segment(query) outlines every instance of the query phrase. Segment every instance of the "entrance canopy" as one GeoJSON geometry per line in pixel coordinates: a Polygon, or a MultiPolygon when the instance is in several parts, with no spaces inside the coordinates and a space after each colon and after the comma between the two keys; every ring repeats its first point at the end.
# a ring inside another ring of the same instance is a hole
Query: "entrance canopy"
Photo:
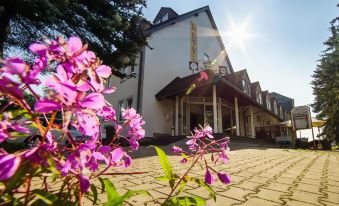
{"type": "Polygon", "coordinates": [[[225,78],[217,74],[210,70],[204,70],[208,75],[208,80],[201,80],[199,73],[184,77],[183,78],[177,77],[161,90],[155,96],[157,100],[168,99],[176,100],[176,97],[193,96],[212,97],[213,93],[212,85],[216,85],[216,96],[224,99],[230,101],[228,102],[233,102],[235,97],[237,97],[239,106],[244,106],[253,105],[267,112],[281,121],[283,120],[277,115],[273,111],[269,110],[250,96],[245,93],[240,89],[225,78]]]}
{"type": "MultiPolygon", "coordinates": [[[[327,122],[324,120],[320,120],[313,118],[312,119],[312,127],[321,127],[327,122]]],[[[289,121],[285,121],[278,124],[280,125],[283,125],[288,127],[292,127],[291,120],[287,120],[289,121]]]]}

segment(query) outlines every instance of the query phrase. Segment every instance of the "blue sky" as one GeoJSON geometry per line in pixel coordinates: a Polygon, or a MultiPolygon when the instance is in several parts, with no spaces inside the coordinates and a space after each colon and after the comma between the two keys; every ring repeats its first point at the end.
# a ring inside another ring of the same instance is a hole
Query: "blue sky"
{"type": "Polygon", "coordinates": [[[331,20],[339,14],[336,0],[257,0],[253,1],[247,0],[148,0],[147,7],[144,11],[144,15],[148,20],[152,21],[159,10],[161,6],[170,7],[180,14],[196,9],[203,6],[209,5],[213,16],[223,40],[235,71],[246,68],[252,81],[260,81],[262,89],[277,92],[295,99],[296,106],[308,104],[312,103],[313,99],[312,90],[310,83],[312,79],[311,76],[320,58],[321,51],[325,48],[322,43],[328,38],[330,34],[328,30],[331,20]],[[230,34],[234,33],[232,23],[239,28],[247,21],[244,32],[248,36],[240,43],[234,41],[234,39],[230,34]]]}

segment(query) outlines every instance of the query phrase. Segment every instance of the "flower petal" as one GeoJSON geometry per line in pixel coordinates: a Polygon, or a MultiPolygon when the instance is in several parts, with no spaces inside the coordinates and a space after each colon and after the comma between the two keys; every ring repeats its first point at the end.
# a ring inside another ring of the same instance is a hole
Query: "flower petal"
{"type": "Polygon", "coordinates": [[[10,154],[6,155],[1,155],[0,158],[0,181],[2,181],[6,180],[10,178],[14,175],[18,168],[20,163],[21,159],[19,156],[11,155],[13,154],[10,154]]]}
{"type": "Polygon", "coordinates": [[[225,184],[230,184],[231,180],[230,176],[228,174],[224,173],[217,173],[218,176],[221,182],[225,184]]]}
{"type": "Polygon", "coordinates": [[[45,55],[47,50],[47,49],[46,45],[38,43],[34,43],[29,46],[29,50],[31,50],[31,51],[40,55],[45,55]]]}
{"type": "Polygon", "coordinates": [[[39,100],[35,105],[34,110],[38,112],[50,112],[61,109],[61,107],[60,103],[55,101],[49,100],[39,100]]]}
{"type": "Polygon", "coordinates": [[[108,66],[104,65],[102,65],[98,67],[95,71],[98,75],[99,76],[103,78],[108,78],[111,74],[112,73],[112,69],[108,66]]]}
{"type": "Polygon", "coordinates": [[[71,52],[73,53],[81,49],[83,45],[82,44],[81,39],[77,37],[70,37],[67,43],[67,45],[70,51],[71,52]]]}
{"type": "Polygon", "coordinates": [[[123,150],[121,148],[118,148],[114,149],[111,153],[112,157],[112,161],[116,163],[118,163],[122,158],[124,154],[123,150]]]}
{"type": "Polygon", "coordinates": [[[213,184],[215,181],[215,179],[209,170],[207,168],[205,175],[205,182],[208,184],[213,184]]]}
{"type": "Polygon", "coordinates": [[[87,95],[81,103],[81,106],[88,108],[95,109],[102,109],[105,104],[105,100],[103,95],[99,93],[92,93],[88,95],[87,95]]]}
{"type": "Polygon", "coordinates": [[[90,183],[88,177],[81,174],[80,173],[79,178],[80,188],[82,193],[87,192],[90,186],[90,183]]]}

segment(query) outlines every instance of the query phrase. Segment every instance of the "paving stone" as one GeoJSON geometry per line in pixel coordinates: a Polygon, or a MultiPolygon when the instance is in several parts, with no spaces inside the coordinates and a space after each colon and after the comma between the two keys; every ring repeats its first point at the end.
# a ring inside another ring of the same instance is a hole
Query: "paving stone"
{"type": "Polygon", "coordinates": [[[312,204],[304,202],[293,200],[288,200],[286,205],[289,206],[314,206],[314,204],[312,204]]]}
{"type": "Polygon", "coordinates": [[[291,195],[291,199],[300,201],[316,205],[320,205],[318,198],[319,198],[319,195],[307,192],[295,191],[294,190],[292,197],[291,195]]]}
{"type": "Polygon", "coordinates": [[[278,183],[288,184],[292,185],[295,179],[286,178],[282,177],[279,177],[274,180],[274,181],[278,183]]]}
{"type": "Polygon", "coordinates": [[[218,192],[218,194],[226,197],[241,201],[245,201],[245,199],[244,197],[250,194],[254,194],[254,192],[250,190],[239,188],[237,188],[233,187],[228,190],[220,192],[218,192]]]}
{"type": "Polygon", "coordinates": [[[241,188],[255,191],[258,186],[260,186],[260,184],[248,181],[246,181],[240,184],[234,185],[234,187],[238,187],[241,188]]]}
{"type": "Polygon", "coordinates": [[[219,197],[218,195],[216,201],[212,200],[214,199],[209,199],[206,204],[208,206],[230,206],[234,204],[238,204],[242,202],[231,198],[230,198],[222,196],[219,195],[219,197]]]}
{"type": "Polygon", "coordinates": [[[252,198],[248,200],[244,203],[239,205],[246,206],[278,206],[281,204],[273,202],[258,198],[252,198]]]}
{"type": "Polygon", "coordinates": [[[287,193],[285,193],[272,190],[264,189],[260,189],[258,193],[254,195],[256,197],[278,203],[282,204],[283,203],[280,198],[283,197],[281,196],[287,193]]]}
{"type": "MultiPolygon", "coordinates": [[[[269,177],[255,176],[254,177],[250,179],[250,181],[256,183],[263,184],[267,183],[270,179],[269,177]]],[[[233,176],[232,179],[233,181],[233,176]]]]}
{"type": "Polygon", "coordinates": [[[339,186],[327,185],[326,186],[325,192],[326,191],[335,193],[339,193],[339,186]]]}
{"type": "Polygon", "coordinates": [[[299,183],[295,189],[298,190],[304,191],[307,192],[315,193],[321,195],[320,189],[319,185],[315,186],[317,185],[311,185],[307,184],[299,183]]]}
{"type": "Polygon", "coordinates": [[[328,198],[325,198],[322,200],[338,204],[339,206],[339,193],[327,192],[326,191],[327,197],[328,198]]]}
{"type": "Polygon", "coordinates": [[[311,185],[315,185],[319,186],[321,184],[321,180],[312,179],[303,177],[300,181],[300,183],[308,184],[311,185]]]}

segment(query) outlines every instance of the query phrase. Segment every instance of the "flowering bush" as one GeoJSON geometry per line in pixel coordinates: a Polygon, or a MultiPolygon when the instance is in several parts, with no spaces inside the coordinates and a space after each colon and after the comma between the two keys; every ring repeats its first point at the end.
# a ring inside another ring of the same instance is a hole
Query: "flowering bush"
{"type": "MultiPolygon", "coordinates": [[[[79,38],[73,37],[66,40],[60,37],[55,40],[32,44],[29,48],[34,53],[36,57],[31,65],[19,58],[9,58],[1,61],[0,78],[0,96],[8,98],[11,102],[7,105],[1,105],[0,118],[0,143],[8,139],[20,141],[19,139],[31,132],[29,128],[36,128],[41,138],[38,144],[33,148],[10,154],[0,148],[0,202],[10,204],[35,204],[48,203],[56,201],[60,204],[81,204],[83,196],[90,196],[95,204],[97,192],[92,180],[98,177],[107,190],[115,187],[107,179],[103,180],[99,177],[112,167],[130,167],[131,159],[126,150],[120,146],[117,140],[123,138],[129,141],[131,150],[138,150],[138,141],[143,138],[145,133],[141,126],[145,123],[132,107],[122,111],[124,122],[120,126],[117,121],[114,108],[105,100],[104,95],[114,92],[115,88],[105,88],[105,79],[111,75],[111,67],[102,64],[101,60],[83,44],[79,38]],[[108,122],[114,126],[116,131],[114,136],[108,145],[102,145],[102,140],[100,122],[108,122]],[[62,180],[61,190],[50,190],[47,182],[47,177],[51,177],[53,181],[62,180]],[[44,85],[49,91],[46,96],[41,96],[32,89],[32,85],[39,86],[44,85]],[[82,142],[72,135],[68,128],[74,126],[87,140],[82,142]],[[31,189],[32,178],[43,178],[43,185],[41,189],[31,189]],[[24,92],[28,92],[37,99],[34,108],[30,107],[24,96],[24,92]],[[45,70],[52,71],[44,83],[40,81],[38,75],[45,70]],[[7,107],[13,104],[19,105],[21,109],[4,113],[7,107]],[[62,122],[58,124],[54,121],[57,115],[61,116],[62,122]],[[47,123],[47,127],[42,123],[42,119],[47,123]]],[[[110,198],[108,204],[113,201],[120,205],[124,199],[139,193],[148,193],[143,191],[130,192],[118,201],[110,198]]]]}
{"type": "MultiPolygon", "coordinates": [[[[0,143],[9,140],[21,141],[32,133],[31,127],[36,129],[35,135],[41,136],[37,144],[32,148],[19,151],[11,154],[0,148],[0,205],[40,205],[44,204],[63,205],[81,205],[83,197],[87,197],[96,205],[98,192],[92,180],[97,179],[102,183],[102,191],[107,190],[107,201],[104,205],[122,205],[124,201],[132,196],[139,194],[151,195],[146,191],[142,190],[135,191],[129,190],[123,195],[118,194],[112,182],[101,178],[111,167],[129,167],[132,161],[126,149],[120,146],[118,140],[122,138],[130,143],[130,151],[137,150],[139,146],[139,141],[146,135],[141,125],[145,123],[133,108],[122,109],[121,113],[124,121],[120,126],[117,120],[114,108],[105,100],[104,95],[115,92],[115,88],[105,88],[105,79],[111,75],[111,67],[102,64],[99,58],[84,45],[78,37],[72,37],[66,40],[60,37],[55,40],[32,44],[29,49],[36,54],[33,63],[29,64],[19,58],[9,58],[1,61],[0,78],[0,98],[7,98],[9,103],[5,105],[0,105],[0,143]],[[115,133],[108,145],[102,145],[101,122],[111,123],[115,129],[115,133]],[[41,96],[32,89],[33,85],[48,87],[46,96],[41,96]],[[29,105],[25,97],[24,92],[29,92],[37,100],[33,108],[29,105]],[[75,127],[87,141],[79,141],[68,128],[75,127]],[[51,71],[45,82],[40,81],[38,75],[45,70],[51,71]],[[33,188],[31,183],[36,179],[43,180],[41,188],[33,188]],[[20,109],[6,110],[13,104],[18,105],[20,109]],[[61,116],[62,122],[55,122],[57,115],[61,116]]],[[[211,155],[210,160],[214,165],[219,161],[227,164],[228,138],[215,140],[210,126],[205,128],[195,129],[193,134],[187,142],[188,151],[176,146],[172,146],[172,152],[181,154],[183,158],[180,162],[184,163],[193,162],[185,174],[181,177],[173,172],[170,164],[164,152],[160,148],[155,147],[159,157],[165,176],[157,178],[168,181],[171,191],[163,205],[205,205],[206,200],[200,197],[177,197],[185,188],[186,183],[192,182],[206,188],[215,201],[216,195],[210,186],[216,179],[215,172],[222,183],[230,184],[230,177],[225,173],[216,171],[209,163],[207,155],[211,155]],[[199,161],[203,161],[206,171],[204,180],[189,176],[189,172],[199,161]]],[[[197,82],[208,79],[206,72],[201,72],[197,82]]],[[[196,87],[195,83],[188,92],[196,87]]]]}

